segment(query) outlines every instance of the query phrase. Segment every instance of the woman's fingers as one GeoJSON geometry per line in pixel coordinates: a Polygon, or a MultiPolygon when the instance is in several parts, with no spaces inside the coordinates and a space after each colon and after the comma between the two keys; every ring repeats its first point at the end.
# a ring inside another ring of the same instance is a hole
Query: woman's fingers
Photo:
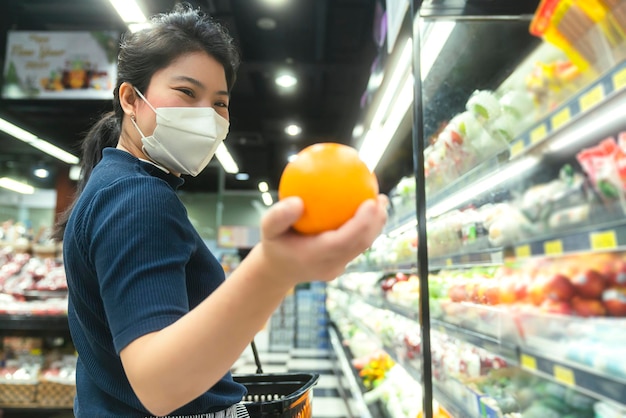
{"type": "Polygon", "coordinates": [[[288,231],[292,224],[296,222],[302,215],[304,210],[304,207],[302,199],[298,197],[291,197],[281,200],[271,207],[265,215],[262,220],[261,228],[264,238],[271,239],[279,236],[288,231]]]}

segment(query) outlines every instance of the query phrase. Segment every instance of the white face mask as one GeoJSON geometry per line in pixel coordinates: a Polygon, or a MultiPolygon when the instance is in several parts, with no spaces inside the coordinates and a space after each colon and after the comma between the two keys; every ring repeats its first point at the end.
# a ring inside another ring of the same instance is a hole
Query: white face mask
{"type": "Polygon", "coordinates": [[[174,172],[196,176],[207,166],[217,149],[228,133],[229,122],[210,107],[163,107],[155,109],[135,87],[137,93],[156,114],[156,126],[151,136],[145,136],[133,119],[131,121],[142,137],[143,150],[146,155],[155,162],[174,172]]]}

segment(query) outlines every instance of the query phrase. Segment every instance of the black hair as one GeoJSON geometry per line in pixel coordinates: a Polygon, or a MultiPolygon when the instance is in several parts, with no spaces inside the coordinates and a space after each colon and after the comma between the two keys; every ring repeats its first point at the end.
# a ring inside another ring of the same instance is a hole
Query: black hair
{"type": "MultiPolygon", "coordinates": [[[[103,115],[86,134],[82,142],[81,175],[77,185],[76,198],[80,195],[86,184],[93,169],[102,157],[102,150],[107,147],[116,147],[119,140],[124,113],[120,103],[119,90],[122,83],[128,82],[140,91],[145,92],[155,72],[165,68],[180,56],[199,51],[203,51],[217,60],[224,68],[228,90],[231,91],[236,79],[236,73],[240,63],[240,56],[232,38],[220,24],[207,15],[187,3],[179,3],[170,12],[157,15],[152,18],[149,27],[140,31],[125,33],[121,40],[117,66],[117,80],[113,95],[113,110],[103,115]]],[[[66,224],[73,205],[59,218],[54,235],[55,239],[62,240],[66,224]]]]}

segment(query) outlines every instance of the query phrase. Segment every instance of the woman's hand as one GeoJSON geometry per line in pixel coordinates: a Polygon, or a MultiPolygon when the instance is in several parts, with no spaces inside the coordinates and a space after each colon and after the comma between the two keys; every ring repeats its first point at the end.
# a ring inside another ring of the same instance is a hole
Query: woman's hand
{"type": "Polygon", "coordinates": [[[290,226],[302,216],[303,208],[302,200],[296,197],[287,198],[275,204],[264,216],[261,223],[261,247],[267,262],[271,263],[278,277],[288,279],[295,283],[315,280],[328,281],[340,276],[348,263],[367,249],[380,234],[387,219],[386,211],[388,204],[387,196],[379,195],[376,200],[371,199],[363,203],[352,218],[338,229],[314,235],[305,235],[295,232],[290,226]]]}

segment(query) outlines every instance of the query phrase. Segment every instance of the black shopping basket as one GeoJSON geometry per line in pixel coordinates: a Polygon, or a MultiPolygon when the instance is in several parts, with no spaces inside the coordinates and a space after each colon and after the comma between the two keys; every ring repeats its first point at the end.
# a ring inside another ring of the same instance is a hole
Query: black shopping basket
{"type": "Polygon", "coordinates": [[[244,385],[248,392],[242,402],[246,406],[251,418],[312,418],[312,407],[313,387],[319,379],[319,374],[313,373],[263,373],[257,350],[254,341],[251,344],[257,369],[256,374],[248,374],[232,375],[235,381],[244,385]]]}

